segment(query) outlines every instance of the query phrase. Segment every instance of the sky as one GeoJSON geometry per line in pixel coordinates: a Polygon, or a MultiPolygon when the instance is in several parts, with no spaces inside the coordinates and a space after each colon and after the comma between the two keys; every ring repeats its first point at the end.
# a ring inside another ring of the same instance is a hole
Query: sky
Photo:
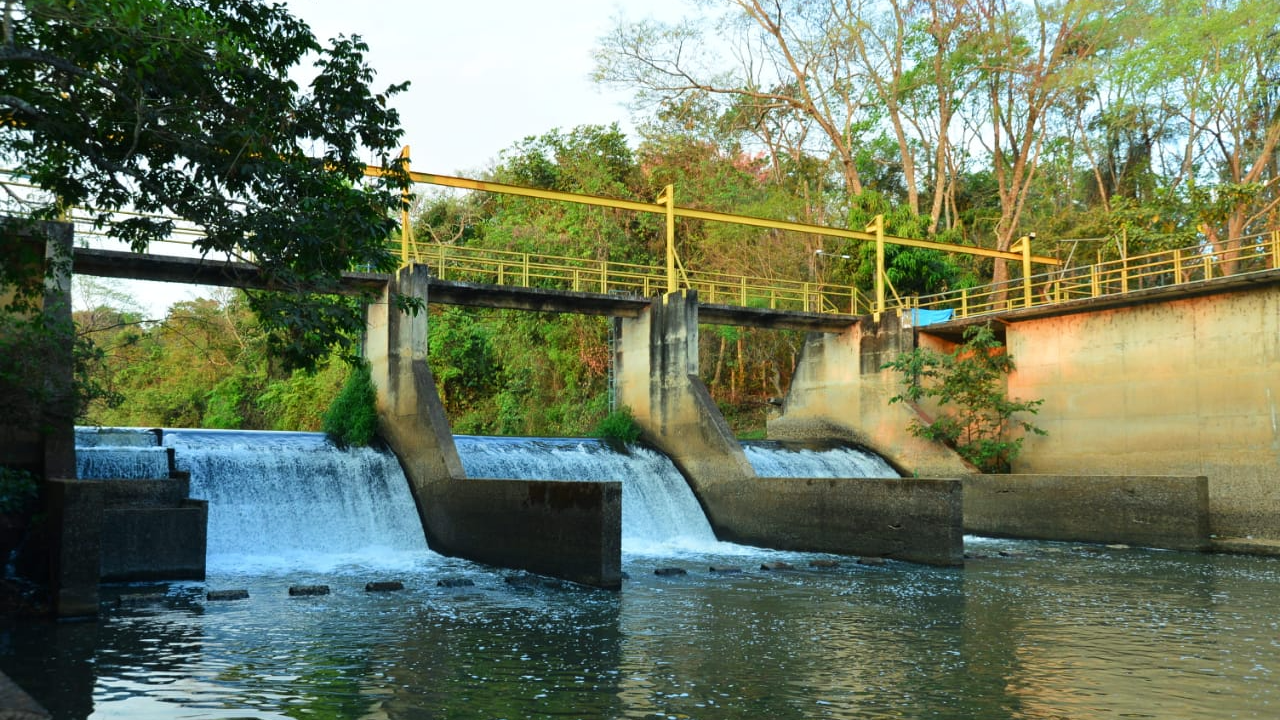
{"type": "Polygon", "coordinates": [[[628,96],[596,86],[590,79],[593,49],[618,17],[635,20],[658,16],[675,21],[693,0],[368,0],[360,4],[351,0],[287,0],[291,10],[310,25],[317,37],[325,41],[339,34],[359,35],[371,46],[366,59],[378,71],[375,87],[408,80],[411,88],[395,100],[416,170],[441,174],[475,175],[488,168],[501,150],[526,137],[585,124],[619,123],[627,132],[631,130],[628,96]]]}
{"type": "MultiPolygon", "coordinates": [[[[616,18],[638,20],[653,17],[676,21],[695,3],[691,0],[286,0],[292,13],[307,22],[322,42],[340,34],[361,36],[370,47],[366,59],[377,74],[372,86],[379,91],[391,84],[410,81],[410,89],[393,98],[410,148],[414,171],[473,177],[492,166],[500,151],[525,138],[580,125],[617,123],[631,136],[633,128],[627,95],[599,87],[591,81],[592,55],[600,37],[613,28],[616,18]]],[[[172,284],[116,281],[107,284],[132,296],[148,318],[162,318],[171,303],[212,295],[209,288],[172,284]]],[[[79,293],[77,305],[94,304],[94,293],[79,293]]]]}

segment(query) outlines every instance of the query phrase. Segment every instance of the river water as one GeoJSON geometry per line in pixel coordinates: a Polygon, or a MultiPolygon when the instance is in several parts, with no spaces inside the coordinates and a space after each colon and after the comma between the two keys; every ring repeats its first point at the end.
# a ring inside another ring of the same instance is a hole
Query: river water
{"type": "MultiPolygon", "coordinates": [[[[634,527],[624,533],[624,586],[620,592],[507,583],[513,573],[370,537],[347,553],[310,553],[273,530],[279,520],[268,515],[217,531],[252,535],[258,543],[227,542],[217,554],[211,529],[210,573],[205,582],[108,586],[101,619],[84,623],[21,623],[0,629],[0,667],[60,718],[1116,718],[1280,718],[1280,695],[1274,674],[1280,667],[1280,566],[1276,559],[966,537],[965,568],[934,568],[896,562],[864,567],[850,558],[770,551],[720,543],[699,534],[663,542],[634,527]],[[247,589],[248,600],[206,601],[208,589],[247,589]],[[291,598],[288,587],[326,583],[331,595],[291,598]],[[402,580],[400,592],[365,592],[367,581],[402,580]],[[687,575],[658,576],[658,568],[682,568],[687,575]],[[441,587],[445,579],[471,581],[470,587],[441,587]],[[772,562],[788,562],[794,570],[762,570],[772,562]],[[814,567],[814,561],[838,561],[837,567],[814,567]]],[[[337,515],[366,516],[359,499],[325,500],[324,480],[298,489],[334,536],[351,532],[337,515]]],[[[301,441],[307,453],[333,460],[332,452],[301,441]]],[[[229,435],[219,455],[244,452],[229,435]]],[[[588,444],[568,454],[602,452],[588,444]]]]}

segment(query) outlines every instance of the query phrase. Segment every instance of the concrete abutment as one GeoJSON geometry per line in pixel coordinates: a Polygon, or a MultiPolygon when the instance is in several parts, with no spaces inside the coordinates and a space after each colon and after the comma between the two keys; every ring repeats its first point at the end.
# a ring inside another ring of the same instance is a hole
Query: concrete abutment
{"type": "Polygon", "coordinates": [[[936,565],[956,565],[962,563],[961,492],[958,480],[759,478],[698,375],[698,324],[696,291],[689,290],[665,295],[637,318],[618,318],[615,372],[619,402],[629,407],[650,442],[672,458],[689,482],[718,538],[772,548],[888,557],[936,565]]]}
{"type": "Polygon", "coordinates": [[[398,457],[408,479],[430,547],[438,552],[503,567],[521,569],[591,586],[617,590],[621,585],[621,485],[618,481],[600,482],[467,479],[427,361],[427,318],[404,315],[395,307],[395,293],[428,301],[429,269],[421,264],[403,268],[384,291],[381,301],[369,307],[365,348],[378,394],[379,430],[398,457]]]}

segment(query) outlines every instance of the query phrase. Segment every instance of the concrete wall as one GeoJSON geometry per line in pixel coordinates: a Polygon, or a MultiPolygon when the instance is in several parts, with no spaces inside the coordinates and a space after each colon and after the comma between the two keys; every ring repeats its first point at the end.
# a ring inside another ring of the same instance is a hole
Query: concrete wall
{"type": "Polygon", "coordinates": [[[852,441],[876,451],[907,476],[954,477],[975,472],[959,456],[941,444],[914,437],[908,430],[911,421],[918,417],[912,407],[904,403],[889,404],[889,399],[900,392],[899,380],[896,374],[879,369],[902,352],[912,350],[913,337],[910,329],[901,328],[897,316],[888,313],[878,324],[865,317],[859,324],[840,334],[811,333],[807,338],[780,416],[768,421],[769,438],[803,440],[832,438],[852,441]]]}
{"type": "Polygon", "coordinates": [[[1209,481],[1202,477],[1002,475],[977,475],[964,478],[964,525],[967,532],[985,535],[1107,543],[1199,551],[1209,549],[1209,481]]]}
{"type": "Polygon", "coordinates": [[[103,499],[100,545],[100,578],[105,581],[133,581],[158,579],[181,580],[205,578],[207,539],[207,501],[189,499],[189,481],[184,472],[179,477],[162,480],[112,480],[94,481],[102,487],[103,499]]]}
{"type": "Polygon", "coordinates": [[[883,557],[935,565],[953,566],[963,564],[961,483],[957,480],[923,479],[828,479],[763,478],[733,487],[723,484],[710,487],[703,502],[716,509],[721,519],[720,538],[735,542],[781,549],[883,557]]]}
{"type": "MultiPolygon", "coordinates": [[[[960,485],[953,481],[853,480],[811,480],[787,478],[758,478],[698,374],[697,296],[692,290],[667,295],[636,319],[618,319],[619,338],[615,367],[619,402],[629,406],[648,440],[669,456],[688,480],[718,538],[767,547],[895,557],[918,562],[949,565],[962,561],[960,485]]],[[[815,405],[829,388],[847,388],[848,354],[849,343],[836,342],[818,374],[826,373],[838,379],[807,387],[807,400],[815,405]]],[[[815,438],[844,437],[827,415],[817,415],[818,421],[802,425],[815,438]]]]}
{"type": "Polygon", "coordinates": [[[393,286],[385,290],[382,301],[369,307],[366,353],[377,389],[380,431],[398,457],[408,479],[430,547],[439,552],[506,567],[523,569],[590,585],[617,590],[621,584],[621,485],[617,483],[466,479],[427,360],[427,316],[409,317],[398,312],[390,301],[394,292],[427,300],[429,275],[426,266],[417,265],[401,270],[393,286]]]}
{"type": "Polygon", "coordinates": [[[1007,327],[1007,345],[1018,367],[1008,382],[1011,397],[1045,399],[1036,421],[1049,435],[1028,438],[1013,471],[1030,474],[1207,476],[1211,532],[1220,536],[1247,536],[1280,539],[1280,350],[1280,288],[1273,284],[1253,289],[1115,309],[1015,322],[1007,327]]]}
{"type": "MultiPolygon", "coordinates": [[[[699,375],[698,344],[697,296],[695,291],[688,290],[665,295],[637,318],[619,318],[619,336],[614,363],[617,400],[630,408],[636,420],[645,430],[646,438],[671,458],[689,481],[695,493],[702,498],[710,487],[722,483],[737,483],[756,477],[753,468],[699,375]]],[[[717,526],[717,510],[703,504],[713,527],[717,526]]]]}
{"type": "Polygon", "coordinates": [[[431,547],[440,552],[499,566],[515,567],[592,586],[615,590],[621,587],[621,483],[470,479],[459,479],[449,482],[446,493],[436,499],[447,507],[447,517],[434,522],[431,547]]]}

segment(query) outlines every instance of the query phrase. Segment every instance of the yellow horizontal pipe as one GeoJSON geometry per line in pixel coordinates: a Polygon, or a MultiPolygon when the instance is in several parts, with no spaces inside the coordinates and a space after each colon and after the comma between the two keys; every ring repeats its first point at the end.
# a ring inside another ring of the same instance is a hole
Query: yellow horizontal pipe
{"type": "MultiPolygon", "coordinates": [[[[666,213],[666,205],[647,203],[533,188],[509,184],[425,173],[413,171],[409,173],[413,182],[449,187],[498,193],[651,213],[666,213]]],[[[875,241],[874,234],[859,231],[701,210],[676,206],[674,212],[676,216],[703,220],[806,233],[863,241],[875,241]]],[[[1022,261],[1023,254],[885,235],[886,243],[985,257],[1022,261]]],[[[1044,256],[1032,256],[1032,262],[1049,265],[1060,265],[1062,261],[1044,256]]],[[[375,177],[382,176],[386,171],[381,167],[367,166],[364,174],[375,177]]]]}

